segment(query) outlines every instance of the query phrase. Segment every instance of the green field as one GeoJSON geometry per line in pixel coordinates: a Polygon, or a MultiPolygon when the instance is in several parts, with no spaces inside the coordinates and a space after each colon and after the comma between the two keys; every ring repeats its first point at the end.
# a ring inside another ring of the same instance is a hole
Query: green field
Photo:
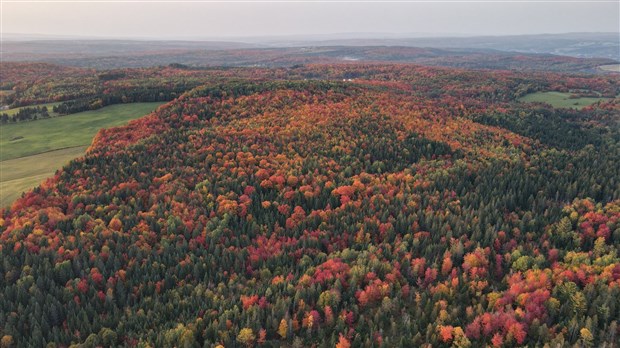
{"type": "Polygon", "coordinates": [[[587,97],[570,99],[571,93],[553,92],[537,92],[535,93],[528,94],[518,99],[522,102],[542,102],[547,103],[557,108],[573,108],[580,109],[584,107],[595,103],[602,100],[607,100],[610,98],[603,98],[587,97]]]}
{"type": "Polygon", "coordinates": [[[61,117],[14,124],[0,125],[0,207],[7,206],[23,192],[36,186],[72,159],[82,155],[99,129],[122,125],[131,120],[146,115],[163,103],[155,102],[153,103],[142,103],[124,104],[108,106],[97,110],[78,113],[61,117]]]}
{"type": "Polygon", "coordinates": [[[94,136],[99,129],[122,125],[128,121],[148,114],[162,104],[158,102],[152,103],[143,103],[121,104],[109,106],[97,110],[83,112],[60,117],[13,124],[0,125],[0,161],[32,155],[54,150],[90,144],[94,136]]]}
{"type": "Polygon", "coordinates": [[[79,146],[66,149],[52,151],[40,154],[13,159],[0,162],[0,171],[1,175],[0,186],[0,207],[4,207],[9,205],[24,192],[36,186],[55,173],[55,171],[71,160],[84,154],[87,146],[79,146]]]}

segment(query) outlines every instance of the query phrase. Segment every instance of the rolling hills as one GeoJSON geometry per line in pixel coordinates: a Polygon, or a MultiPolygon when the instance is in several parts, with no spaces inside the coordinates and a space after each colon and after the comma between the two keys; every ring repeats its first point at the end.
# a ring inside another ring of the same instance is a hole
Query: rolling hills
{"type": "MultiPolygon", "coordinates": [[[[614,98],[578,110],[539,103],[521,103],[517,99],[533,91],[579,91],[617,96],[620,84],[616,75],[595,76],[422,67],[417,65],[352,63],[313,65],[274,69],[194,69],[179,66],[115,71],[99,98],[113,100],[116,92],[143,81],[157,81],[163,86],[193,84],[153,114],[98,133],[85,156],[70,163],[0,214],[1,331],[18,345],[155,346],[311,346],[340,347],[421,346],[428,343],[438,347],[569,345],[611,346],[617,341],[620,312],[620,199],[619,102],[614,98]]],[[[25,81],[15,100],[39,93],[25,81]]],[[[132,96],[138,98],[151,92],[147,87],[132,96]]],[[[67,90],[51,86],[45,93],[67,90]]]]}
{"type": "Polygon", "coordinates": [[[400,40],[360,40],[307,41],[263,44],[246,44],[228,45],[217,42],[189,42],[99,41],[45,41],[5,42],[6,52],[3,58],[5,62],[45,62],[71,67],[103,69],[137,68],[179,64],[200,67],[289,67],[303,64],[357,62],[412,63],[423,65],[481,69],[601,73],[606,73],[597,67],[617,64],[619,60],[617,42],[613,43],[613,33],[600,39],[593,40],[577,39],[573,40],[523,37],[505,38],[404,39],[400,40]],[[590,56],[579,54],[578,50],[601,53],[590,56]],[[506,49],[523,45],[522,49],[506,49]],[[544,49],[545,45],[558,50],[544,49]],[[577,51],[577,55],[571,56],[573,50],[577,51]],[[75,52],[89,52],[82,55],[75,52]]]}

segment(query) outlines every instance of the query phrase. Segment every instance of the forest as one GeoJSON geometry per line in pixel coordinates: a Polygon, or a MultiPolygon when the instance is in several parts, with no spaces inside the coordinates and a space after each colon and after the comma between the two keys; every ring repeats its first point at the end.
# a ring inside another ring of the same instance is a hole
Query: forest
{"type": "Polygon", "coordinates": [[[167,102],[150,115],[98,132],[84,156],[75,159],[0,213],[0,345],[24,347],[532,347],[617,347],[620,337],[620,102],[620,75],[537,71],[475,70],[390,63],[325,63],[278,67],[199,68],[176,64],[156,67],[103,70],[59,66],[45,63],[5,63],[0,89],[14,91],[5,102],[13,108],[53,102],[56,116],[128,102],[167,102]],[[534,92],[558,92],[607,98],[579,109],[557,107],[541,102],[522,102],[521,97],[534,92]]]}

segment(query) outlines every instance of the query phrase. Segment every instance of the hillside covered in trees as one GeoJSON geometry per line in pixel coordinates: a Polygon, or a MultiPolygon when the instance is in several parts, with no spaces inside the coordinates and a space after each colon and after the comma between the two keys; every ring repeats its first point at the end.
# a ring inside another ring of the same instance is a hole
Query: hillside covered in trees
{"type": "Polygon", "coordinates": [[[299,64],[322,63],[340,63],[353,61],[393,63],[412,63],[433,66],[530,71],[583,72],[593,73],[600,72],[599,65],[617,64],[620,58],[618,33],[548,35],[455,38],[381,39],[298,41],[288,39],[284,42],[255,43],[200,41],[79,40],[5,40],[3,62],[47,62],[66,66],[102,69],[147,67],[177,63],[199,67],[288,67],[299,64]]]}
{"type": "Polygon", "coordinates": [[[531,347],[556,346],[615,347],[620,337],[620,111],[618,75],[585,75],[536,72],[478,71],[399,64],[327,64],[273,68],[191,68],[180,66],[99,71],[42,64],[7,64],[2,89],[12,89],[11,106],[63,101],[58,107],[85,109],[122,102],[171,100],[153,113],[121,127],[100,131],[87,152],[0,213],[0,344],[39,347],[135,346],[140,347],[421,347],[531,347]],[[602,95],[610,98],[578,110],[516,100],[537,90],[602,95]]]}

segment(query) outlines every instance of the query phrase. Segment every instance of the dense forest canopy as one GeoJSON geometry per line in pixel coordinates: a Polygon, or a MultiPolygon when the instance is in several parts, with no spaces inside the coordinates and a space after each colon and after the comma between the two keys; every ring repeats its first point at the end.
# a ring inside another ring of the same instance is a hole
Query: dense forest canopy
{"type": "Polygon", "coordinates": [[[22,63],[8,65],[1,88],[14,90],[12,106],[61,101],[64,107],[77,109],[133,101],[172,100],[152,114],[120,127],[100,131],[86,155],[73,161],[0,214],[0,335],[4,345],[44,347],[93,346],[184,347],[249,346],[385,347],[400,346],[466,347],[569,346],[614,347],[620,336],[620,112],[618,75],[589,75],[468,70],[392,64],[330,64],[271,69],[251,68],[194,69],[179,65],[154,68],[101,71],[22,63]],[[556,108],[543,103],[520,103],[517,98],[537,90],[603,95],[611,98],[579,110],[556,108]]]}

